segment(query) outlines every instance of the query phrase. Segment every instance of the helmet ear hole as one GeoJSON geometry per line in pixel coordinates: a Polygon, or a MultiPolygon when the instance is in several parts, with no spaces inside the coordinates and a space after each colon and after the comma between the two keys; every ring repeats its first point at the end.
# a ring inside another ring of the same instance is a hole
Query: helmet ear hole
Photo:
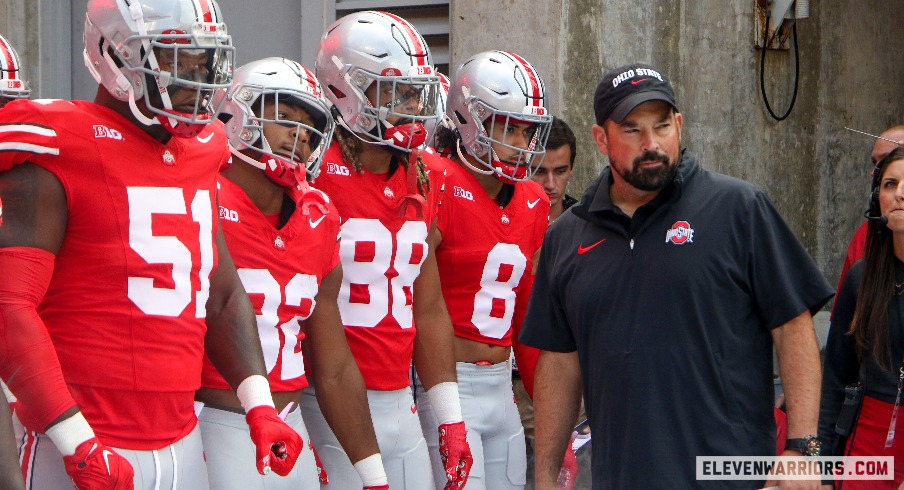
{"type": "Polygon", "coordinates": [[[456,110],[454,113],[457,119],[457,124],[462,125],[466,124],[468,122],[460,112],[456,110]]]}

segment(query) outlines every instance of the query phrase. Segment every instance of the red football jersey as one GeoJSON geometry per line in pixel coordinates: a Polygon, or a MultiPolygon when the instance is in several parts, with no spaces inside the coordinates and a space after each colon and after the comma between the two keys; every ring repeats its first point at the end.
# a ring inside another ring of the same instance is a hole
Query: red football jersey
{"type": "Polygon", "coordinates": [[[343,161],[338,144],[334,142],[325,154],[321,171],[314,185],[331,197],[342,218],[340,256],[343,269],[343,280],[338,301],[349,345],[368,389],[383,390],[397,390],[409,385],[408,372],[412,356],[415,327],[413,320],[413,284],[428,253],[427,236],[435,217],[441,194],[443,171],[436,161],[439,157],[427,152],[420,153],[429,170],[430,187],[421,219],[408,219],[401,211],[407,191],[407,173],[402,165],[391,174],[359,173],[343,161]]]}
{"type": "MultiPolygon", "coordinates": [[[[321,194],[327,203],[325,215],[314,207],[310,207],[309,215],[303,215],[300,205],[282,228],[276,229],[238,185],[221,176],[218,180],[220,221],[228,247],[245,289],[254,307],[271,391],[280,392],[300,390],[308,386],[301,347],[304,336],[299,322],[308,318],[314,310],[315,298],[322,280],[339,262],[339,218],[334,206],[322,192],[315,189],[310,190],[321,194]]],[[[205,357],[202,386],[220,389],[231,389],[228,384],[217,371],[209,360],[205,357]]],[[[290,196],[297,201],[301,194],[293,191],[290,196]]]]}
{"type": "Polygon", "coordinates": [[[84,101],[41,101],[8,104],[0,116],[0,172],[28,160],[55,174],[65,191],[69,219],[49,288],[38,310],[50,334],[71,393],[99,437],[109,445],[133,449],[151,449],[166,446],[189,432],[196,425],[192,399],[200,383],[210,275],[217,265],[215,189],[217,170],[230,156],[221,124],[215,123],[194,138],[174,138],[162,145],[113,110],[84,101]]]}
{"type": "Polygon", "coordinates": [[[451,318],[456,336],[492,345],[512,346],[512,324],[517,295],[529,293],[525,278],[532,270],[532,258],[541,245],[547,226],[550,203],[541,186],[532,181],[514,184],[514,195],[504,209],[488,196],[475,177],[455,162],[447,161],[446,196],[440,209],[437,224],[442,240],[436,251],[444,299],[451,318]]]}

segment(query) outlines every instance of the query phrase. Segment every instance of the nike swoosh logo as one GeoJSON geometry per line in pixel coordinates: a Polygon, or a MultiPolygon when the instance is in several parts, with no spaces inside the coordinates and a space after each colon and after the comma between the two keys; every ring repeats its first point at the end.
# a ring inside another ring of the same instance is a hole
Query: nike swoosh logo
{"type": "Polygon", "coordinates": [[[113,453],[107,450],[103,450],[102,453],[103,458],[107,469],[108,475],[111,475],[111,472],[109,464],[108,456],[113,454],[113,453]]]}
{"type": "Polygon", "coordinates": [[[636,85],[645,81],[649,79],[650,78],[642,78],[644,79],[636,80],[632,80],[631,83],[632,85],[636,85]]]}
{"type": "Polygon", "coordinates": [[[605,238],[597,242],[586,247],[585,247],[581,244],[580,243],[577,252],[580,256],[586,253],[592,249],[607,240],[605,238]]]}
{"type": "Polygon", "coordinates": [[[312,229],[315,229],[321,222],[325,217],[325,214],[315,221],[309,219],[309,223],[312,229]]]}
{"type": "Polygon", "coordinates": [[[196,137],[199,142],[203,144],[207,143],[211,140],[213,136],[213,132],[211,132],[211,133],[206,136],[208,137],[203,138],[199,136],[196,137]]]}
{"type": "Polygon", "coordinates": [[[527,204],[527,205],[529,209],[533,209],[541,199],[539,198],[536,199],[536,200],[532,202],[528,201],[527,204]]]}

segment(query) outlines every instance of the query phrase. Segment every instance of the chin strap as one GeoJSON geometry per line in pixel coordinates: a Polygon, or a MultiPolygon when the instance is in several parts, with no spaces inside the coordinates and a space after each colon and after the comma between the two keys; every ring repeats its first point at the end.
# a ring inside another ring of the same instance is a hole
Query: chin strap
{"type": "Polygon", "coordinates": [[[407,210],[414,209],[414,219],[419,220],[423,220],[424,216],[424,209],[426,206],[426,199],[419,192],[417,187],[418,175],[417,169],[419,150],[416,146],[409,152],[406,176],[406,195],[401,202],[398,213],[399,216],[407,218],[409,214],[407,210]]]}

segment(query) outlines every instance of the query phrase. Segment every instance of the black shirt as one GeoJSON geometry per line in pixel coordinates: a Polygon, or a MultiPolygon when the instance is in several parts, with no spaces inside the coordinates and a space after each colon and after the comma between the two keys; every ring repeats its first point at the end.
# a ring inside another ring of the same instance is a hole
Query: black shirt
{"type": "Polygon", "coordinates": [[[546,236],[520,341],[543,350],[578,353],[583,378],[585,402],[594,438],[593,488],[697,488],[706,486],[751,488],[752,482],[728,481],[705,482],[695,480],[695,456],[773,455],[775,451],[771,331],[807,311],[815,314],[832,295],[832,290],[804,248],[778,214],[765,194],[746,182],[705,170],[691,152],[683,151],[676,177],[654,200],[637,209],[632,219],[612,204],[609,196],[610,168],[605,169],[577,204],[551,226],[546,236]]]}
{"type": "MultiPolygon", "coordinates": [[[[860,379],[861,360],[858,356],[853,336],[848,335],[857,300],[857,290],[861,281],[864,263],[861,259],[851,267],[839,289],[825,351],[819,422],[819,439],[824,442],[821,455],[831,455],[831,446],[835,439],[835,427],[844,397],[844,387],[859,381],[863,383],[865,395],[890,404],[896,403],[898,379],[904,353],[904,296],[893,295],[889,305],[889,341],[891,356],[890,367],[881,367],[875,360],[870,352],[864,353],[863,379],[860,379]]],[[[904,283],[904,264],[895,259],[896,283],[904,283]]],[[[897,434],[895,439],[904,438],[903,434],[897,434]]]]}

